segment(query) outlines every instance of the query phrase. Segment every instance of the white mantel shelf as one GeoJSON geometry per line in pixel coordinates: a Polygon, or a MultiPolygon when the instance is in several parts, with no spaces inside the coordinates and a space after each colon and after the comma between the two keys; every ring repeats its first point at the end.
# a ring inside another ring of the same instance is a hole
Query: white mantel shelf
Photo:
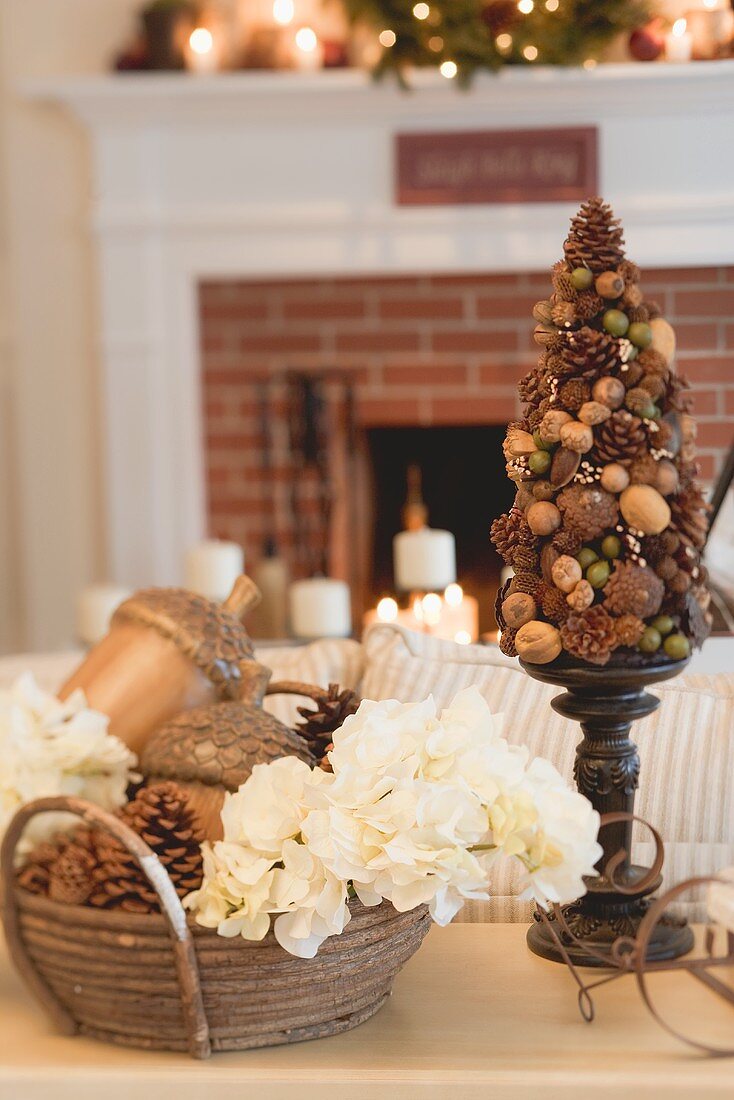
{"type": "Polygon", "coordinates": [[[21,93],[44,111],[61,105],[84,123],[91,137],[95,185],[88,218],[99,252],[102,366],[106,460],[107,535],[114,580],[127,584],[177,582],[183,548],[205,531],[197,287],[201,279],[546,270],[557,259],[574,203],[401,207],[394,202],[394,135],[400,132],[597,126],[599,138],[599,189],[623,219],[630,256],[647,267],[701,266],[734,262],[734,60],[711,63],[606,65],[594,69],[516,68],[478,77],[466,93],[434,72],[416,73],[410,93],[354,69],[310,74],[250,72],[203,77],[184,74],[129,74],[51,79],[24,85],[21,93]]]}

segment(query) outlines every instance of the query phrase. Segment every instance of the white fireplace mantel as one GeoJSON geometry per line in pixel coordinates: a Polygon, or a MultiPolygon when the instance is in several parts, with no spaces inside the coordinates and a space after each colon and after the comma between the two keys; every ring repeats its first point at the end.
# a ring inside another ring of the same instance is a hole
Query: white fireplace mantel
{"type": "Polygon", "coordinates": [[[183,548],[205,532],[198,340],[197,283],[204,277],[310,276],[339,274],[541,270],[555,261],[572,207],[562,204],[400,208],[393,203],[393,135],[400,131],[526,128],[595,125],[599,128],[600,189],[624,220],[630,255],[646,266],[697,266],[731,262],[734,255],[734,61],[708,64],[601,66],[594,70],[516,69],[477,79],[467,94],[436,74],[419,74],[410,94],[351,70],[316,74],[248,73],[202,77],[158,74],[76,78],[32,84],[23,91],[39,104],[62,103],[85,123],[91,135],[95,181],[88,222],[97,239],[101,305],[100,352],[104,399],[105,478],[110,575],[123,584],[177,582],[183,548]]]}

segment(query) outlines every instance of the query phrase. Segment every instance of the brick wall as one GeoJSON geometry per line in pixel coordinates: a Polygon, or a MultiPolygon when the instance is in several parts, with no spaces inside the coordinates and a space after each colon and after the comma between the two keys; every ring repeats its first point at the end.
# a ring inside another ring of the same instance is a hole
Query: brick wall
{"type": "MultiPolygon", "coordinates": [[[[211,534],[243,543],[250,564],[257,559],[274,510],[287,491],[289,472],[277,455],[282,451],[283,405],[276,388],[272,411],[276,462],[268,485],[262,477],[257,380],[289,370],[346,370],[356,382],[358,419],[363,426],[468,424],[505,422],[516,412],[515,383],[536,359],[538,350],[532,342],[531,306],[550,292],[548,274],[315,280],[206,282],[201,288],[201,330],[207,461],[208,510],[211,534]]],[[[679,368],[687,374],[694,388],[703,478],[713,480],[734,434],[734,267],[647,271],[643,284],[647,296],[658,301],[679,335],[679,368]]],[[[497,475],[503,458],[487,456],[487,469],[476,476],[497,475]]],[[[289,534],[280,521],[280,544],[288,546],[289,534]]]]}

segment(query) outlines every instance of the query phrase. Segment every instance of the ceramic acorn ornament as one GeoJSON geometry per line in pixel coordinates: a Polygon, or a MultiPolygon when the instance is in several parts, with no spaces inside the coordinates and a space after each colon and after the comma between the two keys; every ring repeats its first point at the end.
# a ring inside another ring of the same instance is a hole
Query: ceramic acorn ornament
{"type": "Polygon", "coordinates": [[[219,701],[236,699],[258,704],[262,699],[271,673],[255,660],[251,641],[241,617],[259,601],[259,591],[247,576],[238,577],[228,598],[221,604],[181,588],[154,588],[138,591],[114,612],[109,633],[89,654],[59,692],[62,700],[78,689],[83,690],[90,706],[110,717],[110,730],[139,755],[151,734],[182,712],[219,701]]]}

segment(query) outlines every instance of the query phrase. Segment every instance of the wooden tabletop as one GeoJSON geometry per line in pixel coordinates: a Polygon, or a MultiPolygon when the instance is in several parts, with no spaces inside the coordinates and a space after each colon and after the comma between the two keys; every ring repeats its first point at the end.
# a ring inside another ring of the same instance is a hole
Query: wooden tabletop
{"type": "MultiPolygon", "coordinates": [[[[569,1100],[570,1089],[598,1100],[646,1097],[700,1098],[734,1096],[734,1059],[705,1059],[691,1052],[663,1031],[645,1009],[633,978],[626,977],[596,992],[596,1022],[587,1025],[578,1013],[574,983],[565,968],[536,958],[526,950],[522,925],[458,925],[432,930],[422,948],[398,978],[393,996],[377,1016],[353,1031],[330,1039],[238,1054],[219,1054],[200,1064],[180,1055],[129,1051],[82,1038],[65,1039],[55,1035],[10,968],[4,950],[0,956],[0,1098],[10,1100],[215,1100],[214,1086],[229,1100],[362,1100],[406,1098],[413,1100],[502,1100],[506,1098],[569,1100]]],[[[700,1019],[713,1010],[710,992],[683,972],[664,976],[666,1000],[700,1019]]],[[[734,1045],[734,1010],[730,1019],[734,1045]]]]}

